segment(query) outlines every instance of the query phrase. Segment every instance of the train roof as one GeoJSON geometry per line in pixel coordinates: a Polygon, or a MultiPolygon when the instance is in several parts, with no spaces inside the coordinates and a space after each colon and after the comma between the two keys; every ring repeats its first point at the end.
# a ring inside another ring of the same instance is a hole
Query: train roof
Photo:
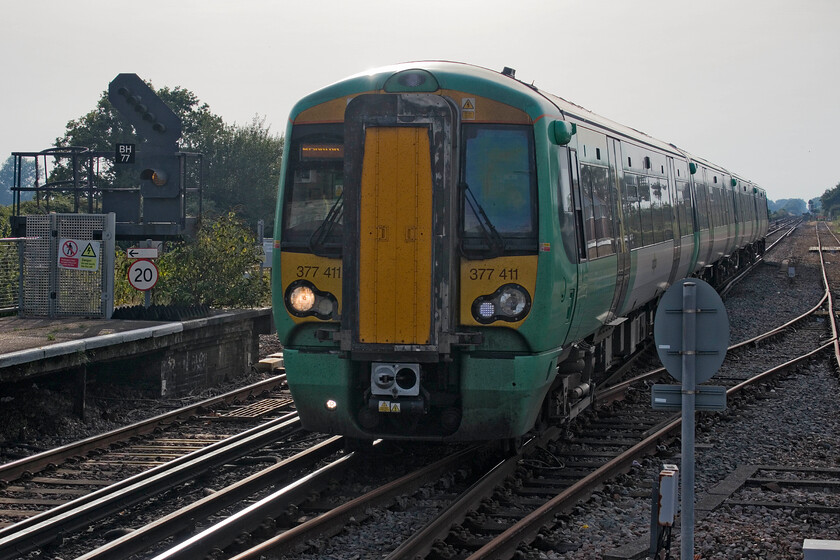
{"type": "Polygon", "coordinates": [[[289,120],[293,121],[300,112],[315,105],[344,96],[383,90],[388,79],[400,72],[411,70],[423,70],[433,75],[441,89],[461,91],[475,91],[504,103],[524,109],[534,121],[548,117],[560,118],[578,124],[602,129],[620,137],[644,144],[662,151],[687,158],[704,166],[730,175],[757,188],[755,184],[724,168],[692,154],[671,143],[662,141],[640,131],[603,117],[563,98],[521,81],[509,74],[465,63],[439,60],[408,62],[374,68],[345,78],[307,96],[298,102],[293,109],[289,120]]]}

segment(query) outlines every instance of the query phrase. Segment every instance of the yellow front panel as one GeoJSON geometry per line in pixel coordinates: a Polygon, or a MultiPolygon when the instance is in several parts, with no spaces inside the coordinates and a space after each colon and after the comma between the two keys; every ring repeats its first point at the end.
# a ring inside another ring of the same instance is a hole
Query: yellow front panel
{"type": "MultiPolygon", "coordinates": [[[[460,270],[460,324],[476,326],[481,325],[473,318],[471,310],[472,303],[476,298],[494,293],[497,289],[506,284],[517,284],[525,288],[531,297],[533,304],[536,282],[538,255],[527,255],[525,256],[510,256],[481,260],[462,260],[460,270]]],[[[516,322],[496,321],[492,325],[518,328],[525,319],[516,322]]]]}
{"type": "Polygon", "coordinates": [[[361,187],[359,289],[359,341],[367,343],[429,344],[431,317],[432,174],[428,129],[419,127],[368,127],[366,131],[361,187]]]}

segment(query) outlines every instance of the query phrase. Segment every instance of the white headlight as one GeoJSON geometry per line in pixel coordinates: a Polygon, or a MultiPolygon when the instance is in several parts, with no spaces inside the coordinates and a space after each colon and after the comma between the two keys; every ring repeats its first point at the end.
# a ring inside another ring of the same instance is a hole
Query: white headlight
{"type": "Polygon", "coordinates": [[[502,314],[512,317],[520,314],[524,310],[527,303],[525,295],[521,291],[512,288],[508,288],[499,296],[499,304],[502,314]]]}
{"type": "Polygon", "coordinates": [[[299,286],[294,288],[289,297],[290,304],[295,311],[301,313],[309,311],[313,306],[315,302],[315,296],[313,290],[307,286],[299,286]]]}

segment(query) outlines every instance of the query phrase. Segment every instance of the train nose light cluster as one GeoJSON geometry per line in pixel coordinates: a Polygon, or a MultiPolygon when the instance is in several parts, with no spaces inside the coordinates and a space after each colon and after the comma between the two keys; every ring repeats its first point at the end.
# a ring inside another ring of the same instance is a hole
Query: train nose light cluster
{"type": "Polygon", "coordinates": [[[531,297],[523,287],[517,284],[506,284],[492,294],[478,297],[472,304],[472,313],[476,321],[483,324],[488,324],[498,320],[513,322],[521,320],[529,313],[531,305],[531,297]]]}
{"type": "Polygon", "coordinates": [[[337,318],[338,312],[338,305],[335,296],[327,292],[318,291],[309,281],[300,280],[290,284],[286,291],[285,298],[286,307],[292,315],[299,317],[313,316],[324,320],[337,318]]]}

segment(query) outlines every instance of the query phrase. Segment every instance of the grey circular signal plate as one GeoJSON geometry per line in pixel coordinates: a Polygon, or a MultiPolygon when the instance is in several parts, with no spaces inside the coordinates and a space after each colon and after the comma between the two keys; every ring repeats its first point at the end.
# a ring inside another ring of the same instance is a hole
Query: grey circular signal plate
{"type": "Polygon", "coordinates": [[[698,384],[710,380],[724,361],[730,338],[730,334],[728,318],[724,304],[718,293],[708,284],[702,280],[687,278],[677,282],[669,288],[661,298],[655,315],[654,336],[659,357],[666,370],[678,381],[682,381],[683,287],[685,283],[694,283],[696,287],[696,312],[695,371],[695,379],[698,384]]]}

